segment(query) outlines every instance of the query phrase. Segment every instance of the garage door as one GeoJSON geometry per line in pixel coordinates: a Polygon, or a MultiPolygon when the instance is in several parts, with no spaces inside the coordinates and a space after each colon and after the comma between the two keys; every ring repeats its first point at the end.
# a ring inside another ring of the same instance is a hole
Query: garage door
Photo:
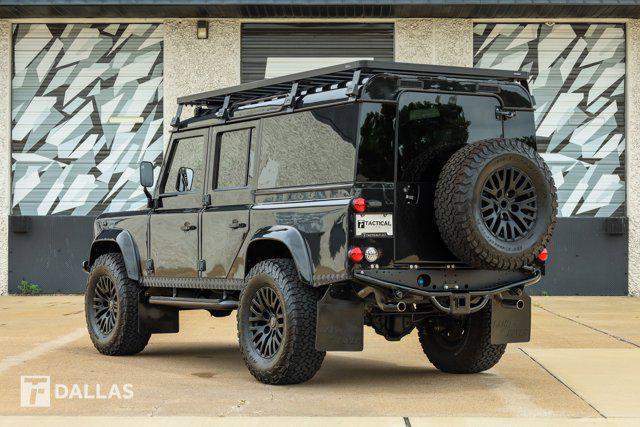
{"type": "Polygon", "coordinates": [[[608,217],[625,215],[625,34],[623,24],[522,24],[479,24],[474,25],[474,64],[478,67],[527,71],[531,73],[530,85],[536,101],[536,121],[539,149],[551,168],[559,191],[559,215],[564,216],[608,217]]]}
{"type": "Polygon", "coordinates": [[[241,79],[243,83],[256,80],[284,75],[347,62],[359,59],[393,60],[394,25],[384,23],[314,24],[275,24],[250,23],[242,25],[241,79]]]}
{"type": "Polygon", "coordinates": [[[106,211],[136,208],[143,205],[145,199],[138,182],[138,163],[143,160],[159,162],[162,150],[163,27],[157,24],[19,24],[14,26],[13,37],[12,121],[12,202],[14,215],[93,215],[106,211]]]}

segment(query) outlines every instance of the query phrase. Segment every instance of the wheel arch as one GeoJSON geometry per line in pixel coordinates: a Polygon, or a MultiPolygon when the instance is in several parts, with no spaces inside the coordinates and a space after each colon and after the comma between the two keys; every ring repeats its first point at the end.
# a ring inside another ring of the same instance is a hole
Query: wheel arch
{"type": "Polygon", "coordinates": [[[246,250],[245,277],[253,266],[262,259],[282,257],[290,258],[294,261],[300,280],[307,284],[311,284],[313,276],[313,266],[308,245],[299,231],[293,227],[289,226],[271,226],[260,229],[256,232],[251,239],[246,250]]]}
{"type": "Polygon", "coordinates": [[[121,253],[126,267],[127,275],[131,280],[140,281],[141,277],[140,268],[140,259],[138,250],[133,238],[127,230],[111,229],[101,231],[99,235],[95,238],[91,246],[88,267],[90,268],[98,257],[106,253],[115,252],[121,253]]]}

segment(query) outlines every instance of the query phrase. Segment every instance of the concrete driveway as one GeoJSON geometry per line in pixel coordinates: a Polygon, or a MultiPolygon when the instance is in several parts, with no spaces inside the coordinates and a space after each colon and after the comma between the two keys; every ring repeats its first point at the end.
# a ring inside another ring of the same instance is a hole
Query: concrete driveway
{"type": "MultiPolygon", "coordinates": [[[[223,425],[246,425],[250,420],[233,418],[250,416],[269,417],[309,416],[320,417],[392,417],[375,421],[381,425],[413,426],[447,424],[506,423],[515,416],[535,425],[553,420],[574,423],[601,423],[613,420],[618,424],[638,424],[640,417],[640,299],[620,297],[534,297],[532,342],[510,345],[501,362],[488,372],[476,375],[453,375],[441,373],[430,365],[420,349],[415,332],[398,343],[388,342],[367,328],[365,338],[365,351],[361,353],[329,353],[320,372],[309,383],[293,386],[267,386],[255,381],[245,368],[238,351],[234,316],[212,319],[205,311],[182,312],[180,334],[153,336],[146,350],[135,357],[105,357],[95,351],[84,328],[83,296],[0,297],[0,415],[69,416],[74,418],[54,418],[55,422],[67,426],[79,416],[210,416],[225,417],[223,425]],[[60,400],[52,397],[50,407],[21,408],[21,376],[50,376],[52,388],[59,387],[60,400]],[[108,399],[95,398],[109,393],[114,386],[119,390],[108,399]],[[130,384],[133,396],[124,397],[124,384],[130,384]],[[82,389],[69,399],[75,383],[82,389]]],[[[181,424],[202,423],[201,418],[183,418],[181,424]]],[[[298,423],[294,418],[277,419],[278,424],[298,423]]],[[[26,418],[4,418],[7,423],[25,422],[26,418]]],[[[312,423],[325,426],[327,422],[317,417],[312,423]]],[[[343,421],[352,426],[355,419],[343,421]]]]}

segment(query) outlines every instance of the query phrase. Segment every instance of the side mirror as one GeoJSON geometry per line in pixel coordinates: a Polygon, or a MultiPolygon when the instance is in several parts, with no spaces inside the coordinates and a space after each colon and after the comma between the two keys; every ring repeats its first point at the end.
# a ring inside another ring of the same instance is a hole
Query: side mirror
{"type": "Polygon", "coordinates": [[[153,172],[154,166],[151,162],[147,161],[142,161],[139,166],[140,178],[140,183],[143,188],[145,196],[147,197],[147,208],[154,208],[154,204],[153,197],[147,189],[154,186],[154,176],[153,172]]]}
{"type": "Polygon", "coordinates": [[[193,182],[194,172],[192,169],[184,167],[179,167],[178,174],[176,182],[176,190],[179,192],[184,192],[191,191],[193,182]]]}
{"type": "Polygon", "coordinates": [[[153,173],[154,167],[152,163],[148,161],[142,161],[139,166],[140,176],[140,183],[142,187],[147,188],[153,187],[154,183],[154,175],[153,173]]]}

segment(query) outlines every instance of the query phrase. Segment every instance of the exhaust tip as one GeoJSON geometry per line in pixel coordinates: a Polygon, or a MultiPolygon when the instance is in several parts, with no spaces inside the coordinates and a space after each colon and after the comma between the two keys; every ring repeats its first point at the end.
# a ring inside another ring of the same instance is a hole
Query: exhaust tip
{"type": "Polygon", "coordinates": [[[512,299],[506,299],[502,300],[502,306],[506,308],[513,309],[522,310],[525,306],[525,302],[521,299],[516,299],[518,300],[512,299]]]}
{"type": "Polygon", "coordinates": [[[405,303],[401,301],[399,302],[398,302],[396,307],[399,312],[404,312],[406,309],[406,303],[405,303]]]}

